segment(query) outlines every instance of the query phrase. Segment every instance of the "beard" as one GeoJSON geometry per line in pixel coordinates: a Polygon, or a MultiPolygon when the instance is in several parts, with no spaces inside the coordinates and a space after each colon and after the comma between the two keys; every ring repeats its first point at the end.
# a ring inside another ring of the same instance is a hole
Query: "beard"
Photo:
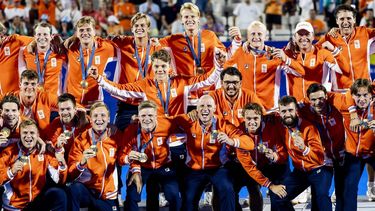
{"type": "Polygon", "coordinates": [[[291,117],[283,118],[282,117],[282,122],[285,126],[290,127],[294,127],[298,122],[298,117],[296,116],[289,116],[291,117]]]}

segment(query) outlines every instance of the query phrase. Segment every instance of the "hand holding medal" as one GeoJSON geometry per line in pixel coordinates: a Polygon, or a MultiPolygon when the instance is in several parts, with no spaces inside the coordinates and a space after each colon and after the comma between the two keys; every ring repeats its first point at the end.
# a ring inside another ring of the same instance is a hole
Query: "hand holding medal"
{"type": "Polygon", "coordinates": [[[92,77],[93,79],[98,80],[99,76],[98,69],[96,66],[91,66],[88,71],[88,76],[92,77]]]}

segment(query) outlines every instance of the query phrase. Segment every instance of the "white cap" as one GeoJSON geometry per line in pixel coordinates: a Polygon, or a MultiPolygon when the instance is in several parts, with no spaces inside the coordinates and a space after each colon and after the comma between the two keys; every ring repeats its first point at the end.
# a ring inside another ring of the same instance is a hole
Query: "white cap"
{"type": "Polygon", "coordinates": [[[302,22],[299,22],[296,27],[294,33],[295,33],[301,30],[305,30],[311,33],[314,33],[314,30],[312,25],[308,22],[304,22],[306,21],[302,22]]]}
{"type": "Polygon", "coordinates": [[[113,15],[112,15],[110,16],[109,16],[107,20],[108,22],[112,22],[118,24],[120,23],[117,17],[113,15]]]}

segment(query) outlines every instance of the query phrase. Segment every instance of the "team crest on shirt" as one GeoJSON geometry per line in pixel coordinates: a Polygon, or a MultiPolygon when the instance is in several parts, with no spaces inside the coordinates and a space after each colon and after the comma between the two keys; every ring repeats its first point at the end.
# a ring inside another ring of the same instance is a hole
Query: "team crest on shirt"
{"type": "Polygon", "coordinates": [[[202,53],[205,52],[205,44],[203,43],[201,43],[201,51],[202,53]]]}
{"type": "Polygon", "coordinates": [[[332,126],[336,125],[335,119],[333,118],[332,118],[328,120],[329,124],[332,126]]]}
{"type": "Polygon", "coordinates": [[[174,88],[170,90],[171,96],[173,97],[177,97],[177,92],[175,88],[174,88]]]}
{"type": "Polygon", "coordinates": [[[223,115],[225,116],[229,114],[225,111],[223,111],[223,115]]]}
{"type": "Polygon", "coordinates": [[[38,110],[37,112],[39,119],[44,119],[45,117],[44,111],[42,110],[38,110]]]}
{"type": "Polygon", "coordinates": [[[6,56],[10,56],[10,48],[11,47],[7,46],[5,47],[4,48],[4,55],[6,56]]]}
{"type": "Polygon", "coordinates": [[[357,49],[361,48],[360,47],[360,41],[358,40],[354,40],[354,47],[357,49]]]}
{"type": "Polygon", "coordinates": [[[157,145],[160,146],[163,144],[163,138],[162,137],[158,137],[157,140],[157,145]]]}
{"type": "Polygon", "coordinates": [[[187,48],[188,47],[184,46],[183,51],[186,52],[187,52],[187,48]]]}
{"type": "Polygon", "coordinates": [[[109,151],[109,157],[114,157],[115,153],[115,148],[110,148],[109,151]]]}
{"type": "Polygon", "coordinates": [[[51,67],[57,67],[57,59],[55,58],[51,58],[51,67]]]}
{"type": "Polygon", "coordinates": [[[261,72],[263,73],[267,73],[267,64],[262,64],[261,67],[261,72]]]}
{"type": "Polygon", "coordinates": [[[237,112],[238,119],[239,118],[243,118],[242,112],[243,110],[242,109],[238,109],[237,112]]]}
{"type": "Polygon", "coordinates": [[[38,156],[37,157],[39,162],[45,161],[44,160],[44,155],[42,154],[38,154],[38,156]]]}
{"type": "Polygon", "coordinates": [[[196,138],[196,134],[194,133],[192,133],[192,137],[195,139],[196,138]]]}
{"type": "Polygon", "coordinates": [[[100,65],[100,56],[99,55],[94,57],[96,58],[94,59],[95,61],[95,65],[100,65]]]}
{"type": "Polygon", "coordinates": [[[316,62],[315,58],[311,58],[313,59],[310,59],[310,67],[314,67],[316,63],[316,62]]]}
{"type": "Polygon", "coordinates": [[[244,66],[245,69],[248,69],[249,67],[248,63],[247,65],[246,63],[244,66]]]}

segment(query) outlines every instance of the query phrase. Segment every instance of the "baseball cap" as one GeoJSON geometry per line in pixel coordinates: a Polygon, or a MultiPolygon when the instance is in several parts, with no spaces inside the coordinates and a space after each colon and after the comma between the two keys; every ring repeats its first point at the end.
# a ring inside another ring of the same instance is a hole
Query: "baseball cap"
{"type": "Polygon", "coordinates": [[[309,22],[303,21],[305,22],[299,22],[296,27],[294,31],[294,33],[295,33],[301,30],[305,30],[311,33],[314,33],[314,30],[312,26],[309,22]]]}

